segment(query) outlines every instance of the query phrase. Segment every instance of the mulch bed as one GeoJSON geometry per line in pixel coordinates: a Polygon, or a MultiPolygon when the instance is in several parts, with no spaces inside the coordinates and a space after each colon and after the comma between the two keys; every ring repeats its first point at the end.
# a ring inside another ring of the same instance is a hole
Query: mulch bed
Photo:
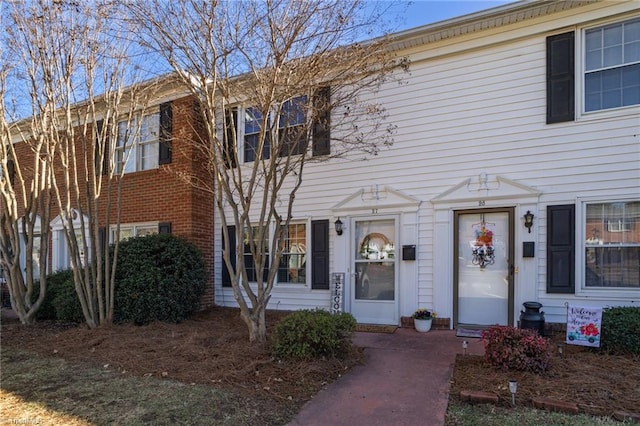
{"type": "MultiPolygon", "coordinates": [[[[355,348],[347,359],[326,359],[307,361],[281,362],[272,358],[266,345],[250,344],[247,327],[240,318],[238,309],[224,308],[213,308],[197,314],[190,319],[180,324],[153,323],[145,326],[117,325],[90,330],[82,326],[68,324],[42,323],[27,328],[16,322],[2,321],[2,344],[50,356],[61,357],[69,361],[87,363],[101,367],[107,366],[124,374],[136,376],[151,376],[181,381],[187,383],[210,384],[264,400],[268,404],[283,404],[298,408],[325,385],[362,360],[362,351],[355,348]]],[[[287,313],[274,311],[267,314],[269,329],[287,313]]]]}
{"type": "MultiPolygon", "coordinates": [[[[525,372],[511,371],[505,372],[488,365],[482,356],[466,355],[457,355],[451,389],[451,399],[460,403],[460,392],[464,390],[490,392],[498,394],[500,406],[511,406],[512,402],[508,384],[508,380],[517,380],[516,405],[531,406],[533,398],[545,398],[577,404],[581,413],[610,416],[617,411],[640,413],[640,360],[631,356],[618,356],[603,354],[594,348],[569,345],[564,345],[564,356],[554,352],[548,371],[541,375],[525,372]]],[[[553,348],[564,339],[564,335],[557,335],[552,338],[553,348]]]]}
{"type": "MultiPolygon", "coordinates": [[[[84,327],[70,324],[43,323],[25,328],[17,322],[3,320],[1,331],[2,345],[102,367],[106,365],[124,374],[136,376],[152,376],[192,383],[209,384],[244,394],[264,404],[281,404],[288,411],[296,411],[324,386],[362,361],[362,350],[355,349],[345,360],[327,359],[304,362],[280,362],[272,358],[266,345],[249,344],[247,330],[236,308],[214,308],[199,313],[191,319],[180,324],[154,323],[146,326],[120,325],[89,330],[84,327]]],[[[597,415],[610,415],[617,411],[640,412],[640,359],[629,356],[602,355],[592,348],[565,345],[565,356],[554,353],[549,370],[541,375],[523,372],[503,372],[488,365],[481,356],[458,355],[451,384],[451,400],[461,403],[459,396],[462,390],[492,392],[499,396],[499,406],[511,406],[508,380],[519,381],[516,404],[530,406],[533,398],[543,397],[577,404],[581,412],[597,415]]],[[[268,323],[271,327],[287,313],[270,311],[268,315],[268,323]]],[[[564,336],[558,335],[553,338],[553,346],[562,341],[564,336]]]]}

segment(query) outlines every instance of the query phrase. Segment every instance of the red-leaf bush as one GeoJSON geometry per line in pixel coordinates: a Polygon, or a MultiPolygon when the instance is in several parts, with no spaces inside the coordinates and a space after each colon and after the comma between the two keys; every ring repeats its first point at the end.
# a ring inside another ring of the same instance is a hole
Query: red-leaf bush
{"type": "Polygon", "coordinates": [[[548,340],[543,337],[539,336],[535,330],[525,329],[521,329],[510,326],[493,326],[483,331],[482,336],[485,349],[485,360],[492,365],[505,371],[511,369],[525,371],[529,371],[535,373],[541,373],[547,370],[550,357],[550,345],[548,340]]]}

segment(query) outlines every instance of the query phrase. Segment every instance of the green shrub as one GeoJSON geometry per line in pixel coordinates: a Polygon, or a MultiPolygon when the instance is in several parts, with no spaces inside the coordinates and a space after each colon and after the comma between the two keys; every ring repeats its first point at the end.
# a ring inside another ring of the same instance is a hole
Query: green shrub
{"type": "Polygon", "coordinates": [[[120,243],[117,264],[115,290],[115,316],[118,321],[145,324],[156,320],[177,323],[187,318],[198,308],[206,287],[207,279],[202,255],[193,244],[183,239],[167,234],[157,234],[129,239],[120,243]]]}
{"type": "Polygon", "coordinates": [[[69,280],[65,281],[61,285],[57,287],[53,301],[56,316],[56,320],[60,321],[81,323],[85,321],[85,319],[79,299],[76,292],[73,277],[72,275],[69,280]]]}
{"type": "Polygon", "coordinates": [[[350,337],[355,329],[356,321],[352,315],[347,313],[332,314],[323,310],[318,309],[314,310],[302,310],[294,312],[287,316],[276,325],[272,338],[272,350],[275,356],[279,358],[309,359],[317,357],[328,356],[340,357],[346,353],[350,346],[350,337]]]}
{"type": "Polygon", "coordinates": [[[550,357],[548,340],[543,337],[539,336],[535,330],[525,329],[521,329],[510,326],[493,326],[483,331],[482,337],[485,348],[485,360],[490,364],[505,371],[510,369],[540,373],[547,370],[550,357]]]}
{"type": "MultiPolygon", "coordinates": [[[[68,269],[53,273],[47,276],[47,288],[45,298],[37,314],[38,320],[53,320],[77,322],[82,322],[84,319],[80,303],[76,294],[72,269],[68,269]]],[[[39,291],[39,284],[34,294],[34,300],[38,297],[39,291]]]]}
{"type": "Polygon", "coordinates": [[[640,355],[640,307],[612,307],[603,309],[602,324],[601,347],[604,352],[619,354],[629,354],[640,355]]]}

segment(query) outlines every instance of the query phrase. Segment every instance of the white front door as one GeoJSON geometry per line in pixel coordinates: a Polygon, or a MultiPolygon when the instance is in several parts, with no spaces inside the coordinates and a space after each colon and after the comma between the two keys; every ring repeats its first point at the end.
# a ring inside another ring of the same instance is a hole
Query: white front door
{"type": "Polygon", "coordinates": [[[398,324],[398,294],[396,282],[397,270],[396,221],[393,217],[389,219],[359,220],[354,220],[355,238],[355,244],[353,248],[354,275],[353,286],[350,292],[351,312],[359,323],[378,324],[398,324]]]}
{"type": "Polygon", "coordinates": [[[457,296],[454,308],[454,324],[477,325],[511,325],[513,314],[513,276],[512,209],[493,209],[474,212],[456,212],[457,243],[455,253],[455,292],[457,296]]]}

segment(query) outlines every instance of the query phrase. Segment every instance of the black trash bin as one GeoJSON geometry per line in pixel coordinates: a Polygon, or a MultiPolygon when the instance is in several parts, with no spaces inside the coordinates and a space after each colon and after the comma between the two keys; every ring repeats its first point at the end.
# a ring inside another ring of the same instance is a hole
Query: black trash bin
{"type": "Polygon", "coordinates": [[[544,336],[545,328],[545,321],[544,312],[539,310],[542,308],[542,304],[538,302],[526,302],[522,304],[524,305],[525,311],[521,311],[520,320],[520,328],[525,329],[529,329],[536,330],[540,336],[544,336]]]}

